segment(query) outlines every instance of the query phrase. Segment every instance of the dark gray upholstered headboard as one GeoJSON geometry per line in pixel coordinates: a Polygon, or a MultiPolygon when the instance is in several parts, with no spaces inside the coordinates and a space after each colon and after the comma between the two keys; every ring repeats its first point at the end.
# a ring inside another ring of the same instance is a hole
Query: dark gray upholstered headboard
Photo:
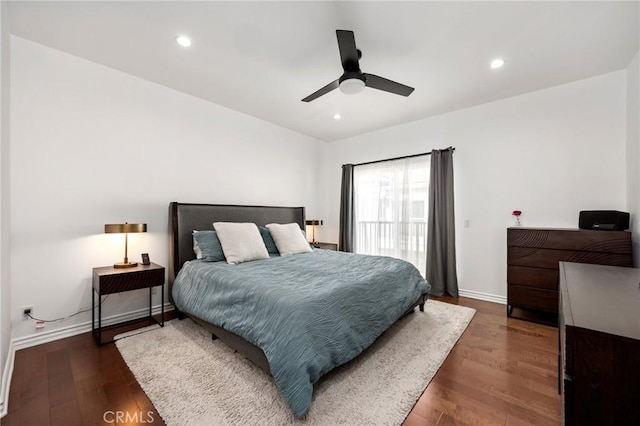
{"type": "Polygon", "coordinates": [[[171,202],[169,223],[171,227],[169,280],[171,284],[185,261],[194,259],[192,230],[213,230],[213,222],[223,221],[228,222],[251,222],[261,226],[271,223],[298,223],[304,230],[305,214],[305,207],[297,207],[253,206],[237,205],[196,204],[171,202]]]}

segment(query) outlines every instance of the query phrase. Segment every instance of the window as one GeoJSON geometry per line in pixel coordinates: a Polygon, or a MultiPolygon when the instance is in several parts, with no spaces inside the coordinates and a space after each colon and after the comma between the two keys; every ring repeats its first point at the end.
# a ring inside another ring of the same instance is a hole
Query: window
{"type": "Polygon", "coordinates": [[[426,268],[426,235],[429,176],[429,156],[424,156],[381,162],[354,167],[354,211],[355,221],[354,252],[363,254],[393,256],[413,263],[424,276],[426,268]]]}

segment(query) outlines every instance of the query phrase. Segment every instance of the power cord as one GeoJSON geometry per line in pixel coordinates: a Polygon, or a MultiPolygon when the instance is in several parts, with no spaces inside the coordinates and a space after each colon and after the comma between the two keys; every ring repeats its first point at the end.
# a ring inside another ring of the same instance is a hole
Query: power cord
{"type": "Polygon", "coordinates": [[[101,305],[107,300],[110,295],[107,295],[106,297],[99,302],[99,304],[94,307],[84,309],[68,316],[50,320],[46,320],[34,317],[30,313],[26,313],[24,314],[33,320],[46,323],[62,321],[80,314],[86,312],[90,311],[101,305]]]}

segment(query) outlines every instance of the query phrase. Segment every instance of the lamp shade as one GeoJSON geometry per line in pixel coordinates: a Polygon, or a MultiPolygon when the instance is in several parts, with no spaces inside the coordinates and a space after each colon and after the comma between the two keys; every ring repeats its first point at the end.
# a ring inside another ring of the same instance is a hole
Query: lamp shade
{"type": "Polygon", "coordinates": [[[105,233],[139,233],[147,231],[147,224],[134,224],[126,223],[124,224],[105,224],[105,233]]]}

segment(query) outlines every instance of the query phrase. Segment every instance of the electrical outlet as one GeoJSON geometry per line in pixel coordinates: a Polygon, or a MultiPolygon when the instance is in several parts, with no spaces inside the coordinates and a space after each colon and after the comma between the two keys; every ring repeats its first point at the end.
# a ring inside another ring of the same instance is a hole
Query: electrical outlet
{"type": "Polygon", "coordinates": [[[33,305],[29,306],[24,306],[22,309],[23,314],[22,319],[24,321],[26,321],[30,319],[30,317],[26,314],[29,314],[33,316],[33,305]]]}

